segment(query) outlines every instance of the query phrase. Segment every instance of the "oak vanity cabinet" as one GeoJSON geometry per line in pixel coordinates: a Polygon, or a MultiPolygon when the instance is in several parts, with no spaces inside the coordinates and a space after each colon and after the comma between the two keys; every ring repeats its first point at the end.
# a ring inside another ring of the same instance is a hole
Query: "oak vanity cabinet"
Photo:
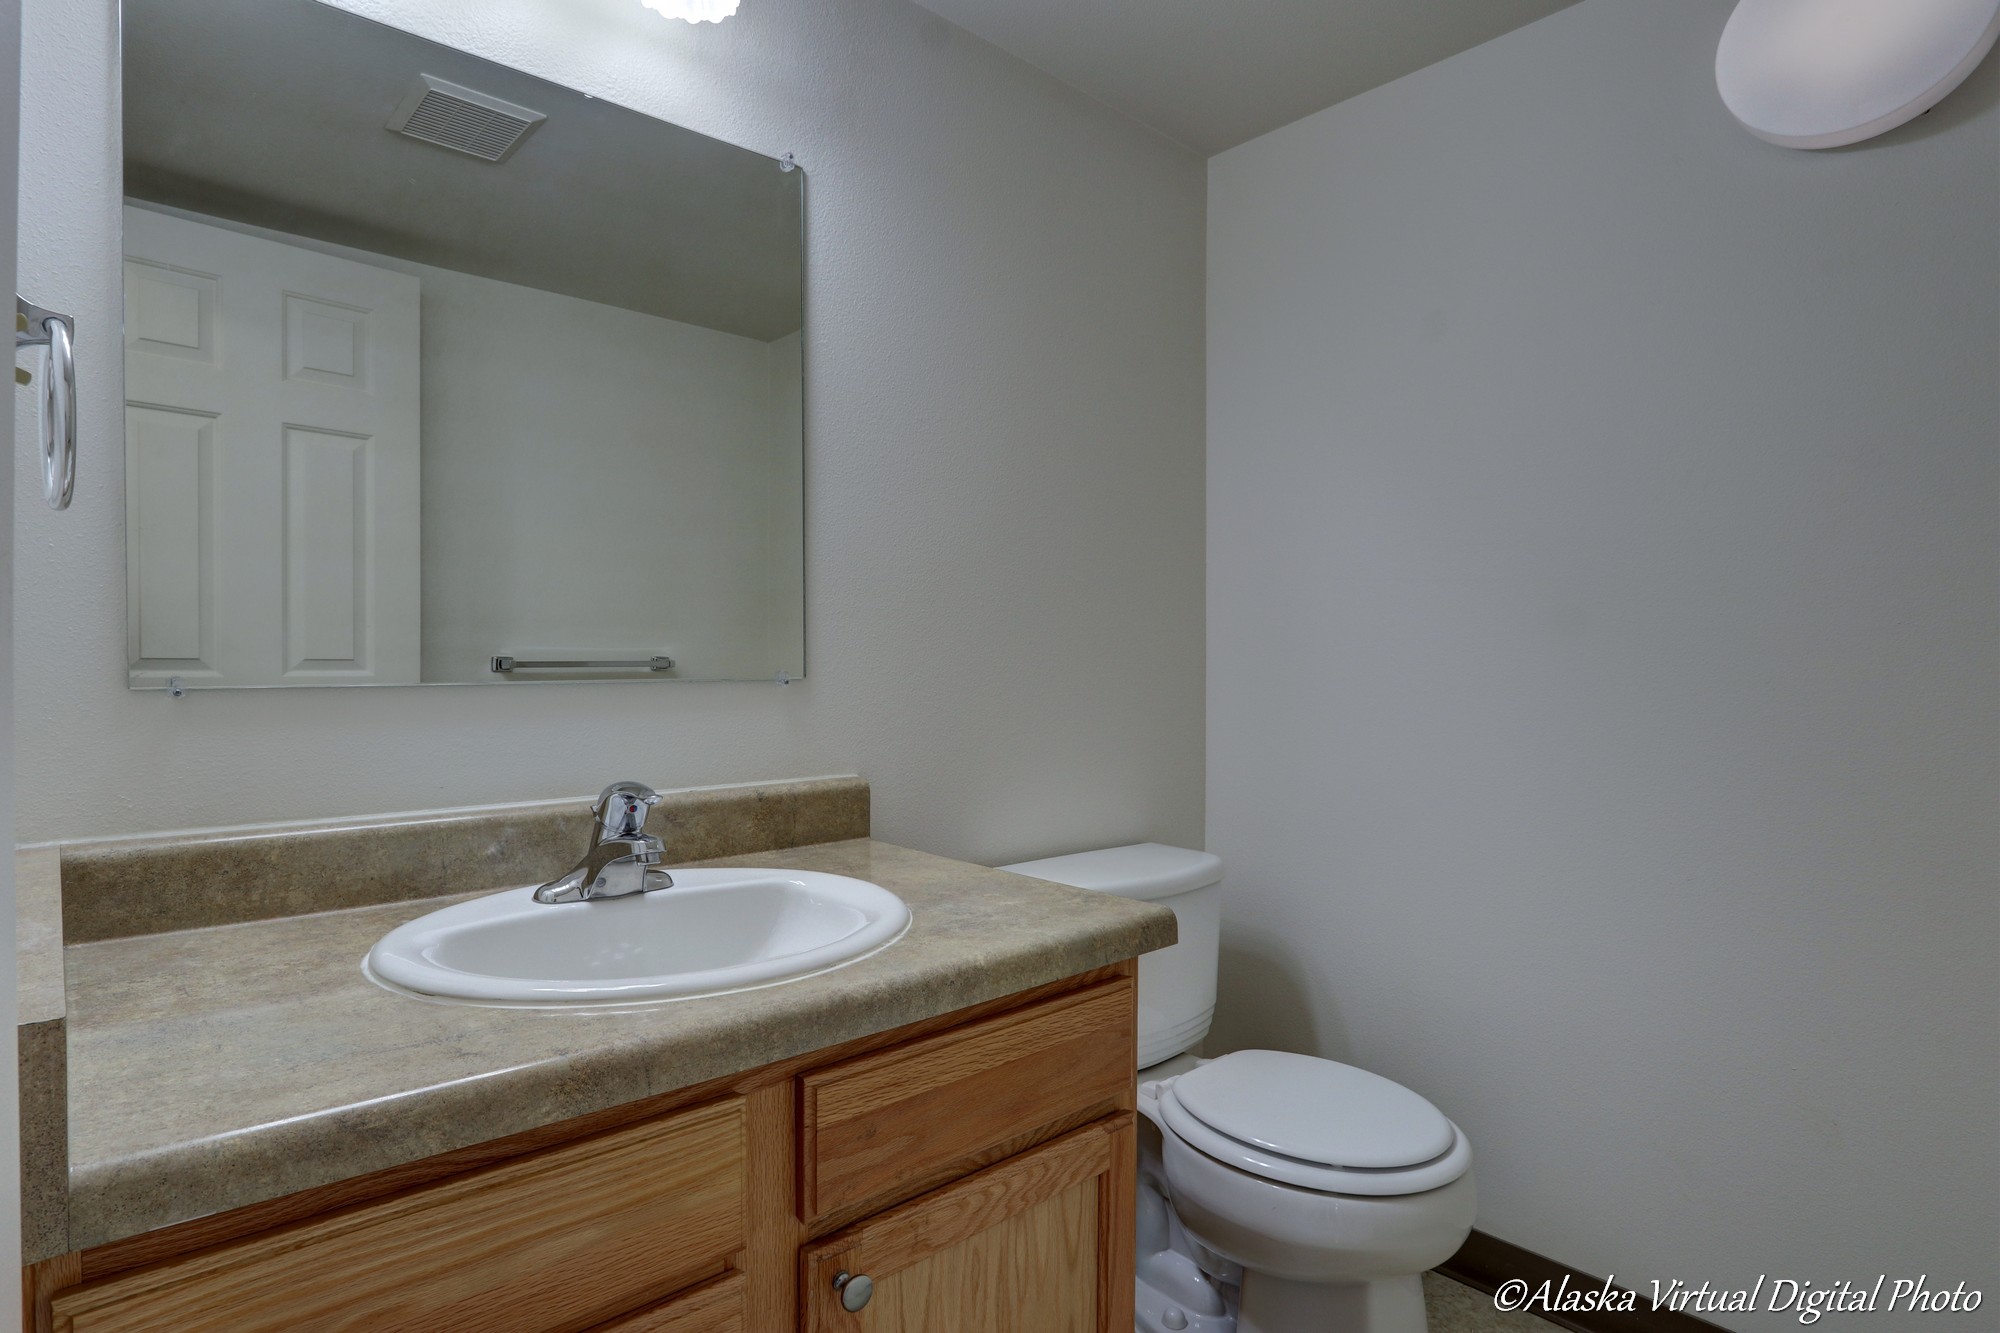
{"type": "Polygon", "coordinates": [[[1131,1327],[1135,1150],[1133,966],[1130,962],[746,1074],[382,1173],[130,1238],[26,1269],[27,1327],[42,1333],[831,1333],[1122,1333],[1131,1327]]]}

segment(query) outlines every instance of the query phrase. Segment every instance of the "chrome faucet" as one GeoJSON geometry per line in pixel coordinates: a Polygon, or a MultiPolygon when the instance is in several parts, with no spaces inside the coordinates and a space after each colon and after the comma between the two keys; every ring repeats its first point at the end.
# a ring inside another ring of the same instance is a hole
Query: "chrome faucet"
{"type": "Polygon", "coordinates": [[[538,903],[555,904],[631,895],[673,887],[672,877],[659,866],[665,853],[662,840],[642,831],[650,810],[661,799],[656,791],[638,782],[616,782],[602,790],[594,806],[595,821],[591,845],[582,860],[568,873],[535,889],[533,896],[538,903]]]}

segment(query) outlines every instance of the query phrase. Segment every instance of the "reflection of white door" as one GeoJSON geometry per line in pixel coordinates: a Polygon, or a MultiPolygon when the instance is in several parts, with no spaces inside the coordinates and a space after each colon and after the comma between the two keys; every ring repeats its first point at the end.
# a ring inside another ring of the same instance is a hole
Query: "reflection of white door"
{"type": "Polygon", "coordinates": [[[161,684],[174,675],[196,684],[414,683],[420,668],[419,282],[418,278],[139,208],[125,209],[126,458],[129,668],[134,684],[161,684]]]}

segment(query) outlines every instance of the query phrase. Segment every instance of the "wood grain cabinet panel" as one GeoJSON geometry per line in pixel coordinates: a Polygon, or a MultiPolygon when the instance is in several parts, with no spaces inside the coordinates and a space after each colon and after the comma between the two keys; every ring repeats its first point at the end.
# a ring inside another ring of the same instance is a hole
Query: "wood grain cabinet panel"
{"type": "Polygon", "coordinates": [[[808,1246],[800,1256],[806,1333],[1123,1333],[1133,1325],[1129,1235],[1131,1226],[1133,1130],[1129,1113],[1051,1142],[808,1246]],[[859,1311],[847,1311],[834,1281],[842,1274],[865,1276],[872,1285],[871,1297],[859,1311]]]}
{"type": "Polygon", "coordinates": [[[1135,983],[1121,978],[884,1051],[863,1055],[801,1076],[801,1217],[807,1221],[898,1201],[1056,1132],[1132,1105],[1135,1070],[1135,983]]]}
{"type": "MultiPolygon", "coordinates": [[[[418,1190],[73,1289],[53,1303],[54,1333],[530,1333],[581,1333],[720,1272],[745,1240],[745,1101],[734,1097],[491,1167],[418,1190]]],[[[630,1324],[633,1333],[700,1327],[728,1330],[729,1288],[722,1286],[712,1323],[630,1324]]]]}
{"type": "Polygon", "coordinates": [[[741,1273],[732,1273],[648,1310],[601,1326],[591,1333],[749,1333],[747,1309],[747,1281],[741,1273]]]}

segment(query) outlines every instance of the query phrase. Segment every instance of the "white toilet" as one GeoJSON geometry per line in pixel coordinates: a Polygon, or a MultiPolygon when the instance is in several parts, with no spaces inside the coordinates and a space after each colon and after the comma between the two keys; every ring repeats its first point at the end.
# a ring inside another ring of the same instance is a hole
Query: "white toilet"
{"type": "Polygon", "coordinates": [[[1180,943],[1140,959],[1138,993],[1140,1109],[1159,1133],[1143,1133],[1138,1208],[1137,1333],[1426,1333],[1421,1273],[1450,1258],[1470,1233],[1476,1201],[1470,1146],[1463,1133],[1424,1098],[1385,1078],[1332,1061],[1273,1051],[1241,1051],[1204,1062],[1188,1054],[1206,1034],[1213,1015],[1219,942],[1222,862],[1211,854],[1148,843],[1017,864],[1007,870],[1073,886],[1159,902],[1177,912],[1180,943]]]}

